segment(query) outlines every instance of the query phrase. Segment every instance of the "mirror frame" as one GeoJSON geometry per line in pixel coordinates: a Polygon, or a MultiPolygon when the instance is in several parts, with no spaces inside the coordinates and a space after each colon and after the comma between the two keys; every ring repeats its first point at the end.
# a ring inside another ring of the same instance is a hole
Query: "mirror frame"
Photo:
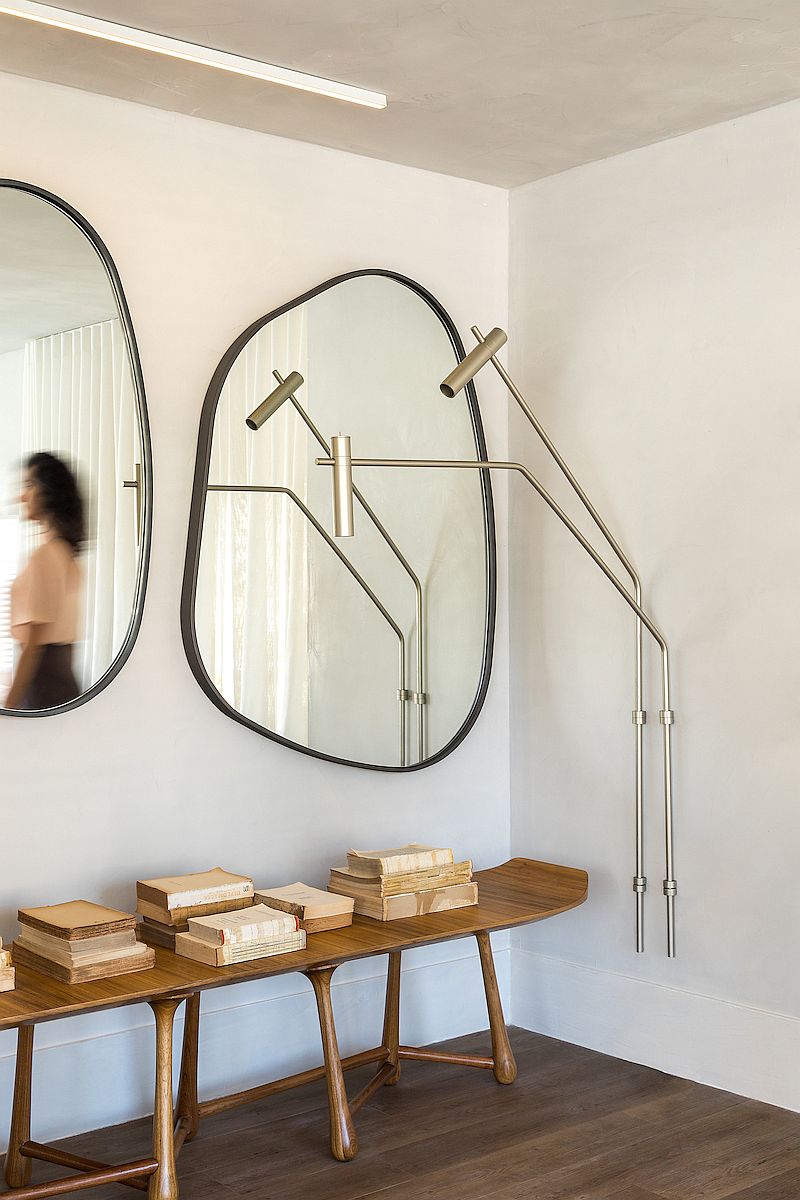
{"type": "MultiPolygon", "coordinates": [[[[195,611],[200,554],[215,417],[223,386],[238,355],[256,333],[277,318],[346,281],[367,276],[376,276],[390,279],[412,291],[426,303],[445,329],[457,360],[463,358],[465,351],[458,330],[447,312],[433,295],[418,283],[400,274],[386,269],[366,268],[334,277],[256,320],[236,338],[221,359],[211,379],[201,411],[181,603],[181,629],[185,652],[194,677],[213,704],[227,716],[262,736],[289,748],[322,760],[358,768],[395,773],[418,771],[441,761],[457,748],[473,727],[485,701],[492,669],[496,614],[497,564],[494,510],[489,470],[478,471],[481,485],[485,542],[485,586],[486,608],[481,675],[473,701],[464,721],[452,738],[437,752],[419,763],[397,766],[367,763],[328,754],[292,741],[268,729],[236,710],[219,692],[206,671],[200,654],[195,623],[195,611]]],[[[478,460],[487,459],[485,438],[474,384],[470,382],[465,389],[478,460]]]]}
{"type": "Polygon", "coordinates": [[[115,299],[124,333],[135,397],[141,445],[143,484],[141,540],[130,622],[123,642],[117,654],[101,677],[78,697],[64,704],[40,710],[0,709],[0,716],[34,718],[57,715],[79,707],[93,699],[111,683],[129,658],[141,626],[149,570],[152,532],[153,480],[151,439],[142,368],[132,321],[119,274],[111,254],[97,232],[83,216],[63,199],[34,184],[0,177],[0,189],[11,189],[29,194],[49,204],[74,224],[87,239],[102,264],[115,299]]]}

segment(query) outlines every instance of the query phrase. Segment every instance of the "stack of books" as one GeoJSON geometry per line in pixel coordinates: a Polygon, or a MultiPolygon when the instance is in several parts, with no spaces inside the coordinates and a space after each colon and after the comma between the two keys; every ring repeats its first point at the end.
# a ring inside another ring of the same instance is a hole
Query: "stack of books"
{"type": "Polygon", "coordinates": [[[139,933],[145,943],[175,950],[176,934],[189,931],[189,920],[207,915],[246,909],[253,905],[254,888],[252,878],[229,872],[218,867],[207,871],[180,876],[138,881],[136,885],[137,897],[137,911],[142,917],[139,933]]]}
{"type": "Polygon", "coordinates": [[[301,928],[296,916],[259,904],[243,910],[188,919],[188,931],[178,933],[175,939],[175,953],[212,966],[224,966],[303,949],[306,944],[306,933],[301,928]]]}
{"type": "Polygon", "coordinates": [[[299,920],[300,928],[308,933],[323,932],[352,925],[354,901],[350,896],[333,894],[299,882],[284,887],[257,889],[255,895],[256,901],[294,916],[299,920]]]}
{"type": "Polygon", "coordinates": [[[0,938],[0,992],[12,990],[15,988],[15,972],[12,962],[11,951],[2,948],[2,938],[0,938]]]}
{"type": "Polygon", "coordinates": [[[14,964],[27,966],[54,978],[70,983],[81,983],[139,971],[153,967],[155,960],[154,950],[136,940],[136,916],[83,900],[77,900],[60,904],[19,910],[18,919],[23,929],[13,946],[14,964]]]}
{"type": "Polygon", "coordinates": [[[399,848],[373,851],[348,851],[346,867],[331,868],[328,888],[332,892],[353,897],[356,914],[384,921],[459,908],[478,904],[477,884],[472,881],[472,861],[455,862],[452,849],[427,846],[413,843],[399,848]]]}

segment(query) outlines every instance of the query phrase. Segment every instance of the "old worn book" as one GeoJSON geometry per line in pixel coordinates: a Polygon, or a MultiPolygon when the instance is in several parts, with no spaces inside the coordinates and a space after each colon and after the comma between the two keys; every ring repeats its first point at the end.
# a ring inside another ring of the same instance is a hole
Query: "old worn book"
{"type": "MultiPolygon", "coordinates": [[[[408,893],[387,897],[355,896],[355,910],[357,914],[384,921],[416,916],[474,905],[478,902],[478,886],[474,882],[414,893],[408,893]]],[[[335,883],[330,881],[331,890],[337,890],[335,883]]]]}
{"type": "Polygon", "coordinates": [[[279,939],[299,929],[299,921],[296,916],[259,904],[237,912],[192,918],[188,922],[188,931],[193,937],[213,945],[243,945],[257,941],[263,942],[272,939],[279,939]]]}
{"type": "Polygon", "coordinates": [[[284,887],[257,889],[256,900],[297,917],[300,922],[300,927],[308,933],[324,931],[344,927],[352,923],[354,901],[348,896],[338,895],[298,882],[284,887]]]}
{"type": "Polygon", "coordinates": [[[185,926],[190,917],[198,917],[211,914],[234,911],[250,907],[253,902],[253,894],[223,901],[216,901],[168,910],[142,899],[137,899],[137,912],[142,916],[158,922],[166,926],[172,926],[176,927],[185,926]]]}
{"type": "Polygon", "coordinates": [[[297,930],[281,939],[272,939],[265,941],[254,941],[241,945],[215,945],[195,937],[190,933],[178,933],[175,939],[175,953],[211,966],[224,966],[304,949],[306,942],[306,933],[302,930],[297,930]]]}
{"type": "Polygon", "coordinates": [[[19,909],[18,919],[21,924],[68,941],[101,936],[135,928],[136,920],[135,915],[126,913],[84,900],[77,900],[63,903],[35,908],[19,909]]]}
{"type": "Polygon", "coordinates": [[[9,966],[0,968],[0,992],[4,992],[14,990],[15,986],[15,969],[9,966]]]}
{"type": "Polygon", "coordinates": [[[19,939],[14,943],[13,952],[16,966],[26,966],[53,978],[70,983],[82,983],[145,970],[155,966],[155,953],[153,949],[139,942],[124,956],[75,966],[69,966],[52,960],[28,948],[19,939]]]}
{"type": "Polygon", "coordinates": [[[167,925],[160,922],[152,921],[144,916],[138,927],[137,932],[139,939],[149,945],[162,947],[174,951],[176,933],[188,931],[188,921],[178,925],[167,925]]]}
{"type": "Polygon", "coordinates": [[[118,957],[128,952],[136,943],[136,929],[125,929],[115,933],[69,940],[49,934],[31,926],[24,926],[18,942],[35,952],[67,965],[77,965],[81,963],[97,961],[114,955],[118,957]]]}
{"type": "Polygon", "coordinates": [[[331,879],[335,879],[341,886],[342,892],[351,895],[387,896],[434,889],[472,881],[473,865],[471,859],[465,861],[422,870],[385,875],[367,876],[357,873],[346,867],[331,868],[331,879]]]}
{"type": "Polygon", "coordinates": [[[137,898],[166,911],[172,911],[239,898],[252,897],[254,889],[252,878],[226,871],[219,866],[206,871],[179,876],[137,881],[137,898]]]}
{"type": "Polygon", "coordinates": [[[350,850],[347,855],[349,869],[356,874],[370,877],[411,872],[453,864],[454,858],[452,849],[434,847],[413,843],[398,848],[368,851],[350,850]]]}
{"type": "Polygon", "coordinates": [[[6,969],[12,966],[12,958],[10,950],[2,949],[0,952],[0,970],[6,969]]]}

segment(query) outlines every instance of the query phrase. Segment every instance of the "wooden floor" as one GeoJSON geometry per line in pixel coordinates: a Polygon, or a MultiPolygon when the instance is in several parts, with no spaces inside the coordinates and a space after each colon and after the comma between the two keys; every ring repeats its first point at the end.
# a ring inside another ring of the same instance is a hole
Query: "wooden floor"
{"type": "MultiPolygon", "coordinates": [[[[182,1200],[489,1200],[735,1200],[797,1200],[800,1196],[800,1116],[523,1031],[511,1030],[520,1078],[510,1087],[497,1086],[490,1072],[405,1062],[399,1085],[381,1090],[357,1115],[361,1153],[353,1163],[335,1163],[328,1154],[324,1085],[313,1085],[206,1121],[197,1140],[185,1147],[178,1164],[182,1200]]],[[[148,1154],[149,1122],[140,1121],[70,1139],[62,1144],[75,1153],[112,1162],[148,1154]]],[[[488,1053],[488,1035],[480,1034],[447,1043],[449,1048],[488,1053]]],[[[79,1193],[96,1200],[137,1194],[116,1185],[79,1193]]],[[[352,1095],[369,1076],[369,1068],[347,1076],[352,1095]]],[[[60,1173],[36,1163],[34,1180],[60,1173]]]]}

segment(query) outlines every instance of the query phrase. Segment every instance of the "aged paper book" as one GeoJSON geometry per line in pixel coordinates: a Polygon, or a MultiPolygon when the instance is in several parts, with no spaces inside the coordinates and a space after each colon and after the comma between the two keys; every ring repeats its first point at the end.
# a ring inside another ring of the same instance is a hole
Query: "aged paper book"
{"type": "Polygon", "coordinates": [[[297,932],[300,924],[296,916],[259,904],[237,912],[192,918],[188,922],[188,932],[194,937],[214,945],[241,945],[257,941],[264,941],[297,932]]]}
{"type": "Polygon", "coordinates": [[[352,925],[353,903],[351,898],[312,887],[301,882],[282,887],[258,889],[255,898],[270,906],[295,915],[300,920],[300,927],[308,933],[323,932],[352,925]]]}
{"type": "Polygon", "coordinates": [[[306,942],[306,931],[298,930],[279,940],[273,939],[248,943],[243,945],[214,945],[195,937],[190,933],[177,933],[175,940],[175,953],[211,966],[224,966],[304,949],[306,942]]]}
{"type": "Polygon", "coordinates": [[[454,862],[453,849],[433,847],[415,843],[397,848],[367,851],[350,850],[347,855],[349,869],[359,875],[374,876],[405,873],[447,865],[454,862]]]}
{"type": "Polygon", "coordinates": [[[137,899],[137,912],[141,915],[164,925],[178,927],[185,926],[189,918],[249,908],[253,903],[253,893],[232,899],[220,900],[169,910],[141,898],[137,899]]]}
{"type": "Polygon", "coordinates": [[[345,867],[331,868],[331,879],[342,885],[342,891],[354,896],[359,895],[386,896],[421,891],[470,882],[472,878],[473,866],[471,859],[463,862],[409,872],[396,873],[385,875],[368,876],[345,867]]]}
{"type": "Polygon", "coordinates": [[[155,965],[155,953],[153,949],[141,943],[137,943],[125,956],[78,966],[68,966],[51,960],[27,948],[24,944],[17,940],[14,944],[13,952],[16,965],[29,967],[50,977],[70,983],[82,983],[148,969],[155,965]]]}
{"type": "MultiPolygon", "coordinates": [[[[475,882],[415,893],[409,893],[386,897],[359,896],[355,898],[355,910],[357,914],[384,921],[411,917],[475,905],[478,901],[478,892],[475,882]]],[[[338,890],[333,879],[330,884],[331,890],[338,890]]]]}
{"type": "Polygon", "coordinates": [[[135,915],[108,908],[86,900],[77,900],[69,902],[35,908],[19,909],[18,920],[22,924],[63,939],[72,940],[101,936],[122,930],[135,928],[136,920],[135,915]]]}
{"type": "Polygon", "coordinates": [[[208,871],[179,876],[137,881],[137,897],[165,910],[183,909],[197,905],[254,895],[252,878],[226,871],[219,866],[208,871]]]}

